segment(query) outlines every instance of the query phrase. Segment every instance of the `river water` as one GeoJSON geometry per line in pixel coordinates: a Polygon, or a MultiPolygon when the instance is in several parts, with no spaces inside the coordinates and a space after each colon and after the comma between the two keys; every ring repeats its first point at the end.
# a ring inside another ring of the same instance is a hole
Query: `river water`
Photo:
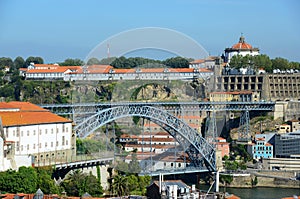
{"type": "MultiPolygon", "coordinates": [[[[220,187],[220,192],[225,191],[233,194],[241,198],[242,199],[280,199],[284,197],[291,197],[294,195],[300,196],[300,186],[297,190],[297,188],[290,189],[292,188],[260,188],[262,187],[254,188],[226,188],[226,190],[222,187],[220,187]]],[[[204,185],[200,185],[200,189],[208,190],[206,189],[209,187],[201,187],[204,185]]]]}

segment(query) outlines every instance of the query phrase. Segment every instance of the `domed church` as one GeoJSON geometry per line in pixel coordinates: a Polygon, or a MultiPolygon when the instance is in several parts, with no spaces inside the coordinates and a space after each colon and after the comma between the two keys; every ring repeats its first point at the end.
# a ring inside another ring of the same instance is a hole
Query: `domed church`
{"type": "Polygon", "coordinates": [[[242,34],[240,38],[239,37],[239,42],[235,44],[230,48],[226,48],[225,50],[225,54],[224,61],[225,63],[229,63],[231,58],[235,55],[239,55],[243,56],[250,55],[254,56],[255,55],[259,55],[259,49],[257,48],[253,48],[250,44],[245,42],[245,38],[242,34]]]}

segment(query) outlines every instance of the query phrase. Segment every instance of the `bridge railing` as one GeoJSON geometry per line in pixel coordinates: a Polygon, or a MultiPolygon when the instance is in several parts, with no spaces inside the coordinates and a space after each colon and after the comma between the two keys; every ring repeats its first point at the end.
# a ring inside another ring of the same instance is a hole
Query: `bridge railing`
{"type": "Polygon", "coordinates": [[[55,166],[54,165],[70,163],[78,162],[82,162],[92,160],[107,158],[111,158],[114,157],[114,152],[110,151],[104,151],[106,152],[102,152],[90,154],[79,154],[68,156],[61,158],[52,158],[34,161],[33,164],[36,167],[55,166]]]}

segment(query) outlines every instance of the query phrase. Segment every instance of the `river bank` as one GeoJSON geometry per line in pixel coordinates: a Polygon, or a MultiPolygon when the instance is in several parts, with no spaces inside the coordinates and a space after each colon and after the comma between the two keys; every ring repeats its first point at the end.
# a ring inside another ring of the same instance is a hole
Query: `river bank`
{"type": "Polygon", "coordinates": [[[256,172],[251,171],[253,172],[243,173],[221,173],[220,176],[220,187],[243,188],[269,187],[270,188],[295,188],[300,189],[300,181],[296,179],[296,175],[294,172],[280,171],[254,171],[256,172]]]}

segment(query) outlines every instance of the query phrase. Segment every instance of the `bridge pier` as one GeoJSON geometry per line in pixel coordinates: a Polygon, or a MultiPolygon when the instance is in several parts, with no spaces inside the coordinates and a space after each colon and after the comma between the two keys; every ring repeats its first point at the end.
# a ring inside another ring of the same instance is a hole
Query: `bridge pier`
{"type": "Polygon", "coordinates": [[[219,192],[219,172],[218,169],[215,173],[215,192],[219,192]]]}
{"type": "Polygon", "coordinates": [[[249,110],[243,110],[245,111],[241,111],[240,120],[240,122],[238,134],[239,134],[238,141],[243,142],[248,142],[250,139],[250,121],[249,110]]]}

